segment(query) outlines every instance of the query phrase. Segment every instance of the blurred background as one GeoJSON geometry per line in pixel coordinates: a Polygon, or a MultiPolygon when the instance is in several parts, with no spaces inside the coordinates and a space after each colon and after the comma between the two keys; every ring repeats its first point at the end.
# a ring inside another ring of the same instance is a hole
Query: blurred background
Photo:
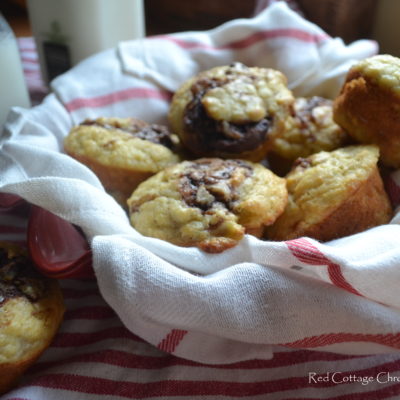
{"type": "MultiPolygon", "coordinates": [[[[211,29],[229,20],[242,17],[251,17],[275,0],[204,0],[195,2],[184,0],[144,0],[146,21],[146,34],[150,35],[182,31],[211,29]]],[[[361,38],[368,38],[372,37],[378,4],[400,2],[396,0],[286,0],[288,4],[310,20],[316,23],[323,29],[332,36],[338,36],[349,42],[361,38]]],[[[7,19],[17,36],[31,36],[26,4],[26,0],[0,0],[0,10],[7,19]]]]}
{"type": "MultiPolygon", "coordinates": [[[[400,12],[400,0],[246,0],[205,0],[192,2],[185,0],[136,0],[143,2],[146,36],[192,30],[206,30],[214,28],[225,22],[238,18],[246,18],[254,16],[272,3],[279,1],[284,1],[295,11],[310,21],[315,23],[332,37],[341,37],[347,44],[359,39],[373,39],[378,41],[380,52],[400,56],[400,44],[397,39],[400,34],[400,26],[397,19],[400,12]]],[[[34,34],[29,19],[27,2],[31,1],[37,4],[46,4],[41,0],[0,0],[0,11],[8,22],[16,36],[32,104],[38,104],[48,92],[49,75],[45,73],[43,46],[37,46],[33,39],[34,34]]],[[[86,17],[81,14],[76,19],[76,26],[83,24],[86,31],[90,32],[90,36],[94,41],[102,35],[96,36],[94,26],[107,31],[103,22],[95,21],[93,14],[86,17]]],[[[93,1],[74,2],[87,10],[90,4],[101,4],[93,1]]],[[[113,15],[113,21],[129,18],[129,13],[113,15]]],[[[113,1],[111,9],[119,13],[118,3],[113,1]]],[[[105,35],[109,42],[112,38],[111,32],[105,35]]],[[[119,24],[122,30],[130,25],[119,24]]],[[[41,16],[41,8],[37,7],[38,15],[41,16]]],[[[84,45],[79,38],[77,45],[84,45]]],[[[49,3],[54,7],[58,0],[53,3],[49,3]]],[[[97,52],[94,45],[92,44],[93,51],[97,52]]],[[[133,4],[126,0],[124,4],[133,4]]],[[[103,6],[111,4],[103,2],[103,6]]],[[[77,30],[74,35],[80,35],[77,30]]],[[[118,0],[123,4],[125,0],[118,0]]]]}

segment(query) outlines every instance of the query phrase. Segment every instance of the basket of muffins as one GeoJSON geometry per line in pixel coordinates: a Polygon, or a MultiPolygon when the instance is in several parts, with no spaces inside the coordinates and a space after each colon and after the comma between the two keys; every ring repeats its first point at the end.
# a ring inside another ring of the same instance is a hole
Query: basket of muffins
{"type": "Polygon", "coordinates": [[[349,71],[339,95],[334,100],[320,97],[296,97],[288,87],[285,74],[272,68],[250,67],[238,62],[205,70],[183,83],[173,95],[168,114],[169,126],[155,125],[137,118],[101,117],[84,121],[72,129],[65,139],[64,146],[66,153],[89,167],[99,178],[108,192],[126,209],[133,227],[143,235],[164,240],[178,246],[195,246],[208,253],[220,253],[237,245],[246,233],[263,240],[283,241],[305,236],[324,242],[354,234],[389,222],[393,215],[393,209],[382,178],[384,171],[400,167],[400,136],[396,133],[399,125],[400,59],[387,55],[377,55],[356,63],[349,71]]]}

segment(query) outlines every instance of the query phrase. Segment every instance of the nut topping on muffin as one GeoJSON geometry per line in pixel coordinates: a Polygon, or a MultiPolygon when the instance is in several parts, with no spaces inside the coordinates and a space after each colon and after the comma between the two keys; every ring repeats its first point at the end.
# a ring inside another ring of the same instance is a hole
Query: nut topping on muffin
{"type": "Polygon", "coordinates": [[[256,161],[263,159],[272,139],[280,134],[283,128],[283,122],[289,112],[289,108],[294,100],[293,95],[286,85],[286,78],[281,72],[268,68],[248,67],[240,63],[235,63],[231,65],[217,67],[202,72],[185,82],[177,91],[173,97],[169,114],[169,119],[172,129],[180,138],[183,146],[197,157],[241,158],[256,161]]]}
{"type": "Polygon", "coordinates": [[[300,157],[304,158],[314,153],[321,151],[331,151],[344,146],[349,143],[349,136],[342,128],[333,121],[333,101],[328,99],[317,96],[306,98],[301,97],[296,98],[291,110],[290,114],[285,120],[283,134],[273,140],[271,151],[267,156],[272,168],[281,171],[279,175],[284,175],[290,170],[292,162],[300,157]]]}
{"type": "Polygon", "coordinates": [[[189,207],[197,207],[205,212],[214,206],[219,203],[224,207],[231,210],[235,201],[238,200],[238,193],[236,189],[239,187],[243,180],[250,176],[253,172],[252,166],[240,160],[228,160],[224,161],[217,159],[205,159],[193,164],[181,175],[179,187],[183,199],[189,207]],[[238,167],[243,168],[239,177],[238,167]]]}
{"type": "Polygon", "coordinates": [[[272,224],[283,211],[287,201],[286,182],[261,165],[242,160],[225,160],[217,158],[204,158],[193,161],[185,161],[167,168],[139,185],[128,200],[128,205],[132,226],[144,235],[162,239],[181,246],[197,246],[205,251],[214,253],[221,252],[236,245],[246,232],[260,237],[265,226],[272,224]]]}

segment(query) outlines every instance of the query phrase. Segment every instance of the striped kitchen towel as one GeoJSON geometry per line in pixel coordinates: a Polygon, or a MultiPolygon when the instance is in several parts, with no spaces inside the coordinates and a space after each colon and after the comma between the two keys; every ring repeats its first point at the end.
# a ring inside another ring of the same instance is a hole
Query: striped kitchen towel
{"type": "MultiPolygon", "coordinates": [[[[229,399],[258,399],[281,400],[297,399],[360,400],[397,399],[400,394],[400,356],[396,354],[362,356],[338,354],[319,351],[302,350],[276,346],[271,359],[258,358],[230,363],[213,364],[190,361],[167,353],[179,339],[179,335],[161,342],[158,347],[151,345],[127,329],[101,295],[95,280],[69,280],[60,281],[66,305],[65,317],[59,332],[50,346],[33,366],[28,370],[15,388],[2,396],[1,400],[62,400],[139,399],[229,399]]],[[[21,244],[25,244],[25,230],[29,213],[29,205],[25,204],[6,212],[0,210],[0,240],[7,240],[21,244]]],[[[225,349],[228,359],[230,350],[228,345],[225,349]]]]}
{"type": "MultiPolygon", "coordinates": [[[[160,349],[191,361],[211,364],[232,363],[271,358],[276,348],[310,349],[354,356],[398,352],[400,348],[400,300],[397,294],[397,283],[400,278],[400,229],[397,215],[390,224],[346,238],[322,244],[308,238],[274,243],[246,236],[238,246],[221,254],[205,254],[194,248],[180,248],[155,239],[143,237],[130,226],[126,213],[104,190],[96,176],[87,168],[63,153],[63,139],[73,124],[87,118],[102,116],[135,116],[151,122],[165,122],[172,92],[186,79],[202,69],[235,61],[280,69],[287,75],[291,89],[298,95],[317,94],[333,98],[338,92],[348,69],[356,60],[375,54],[375,42],[361,40],[346,46],[340,39],[332,39],[318,27],[304,19],[281,2],[277,2],[255,17],[231,21],[209,32],[186,32],[121,43],[118,47],[89,58],[52,82],[53,93],[40,105],[31,110],[13,109],[4,134],[0,139],[2,173],[0,177],[0,190],[17,194],[81,227],[92,245],[95,272],[101,295],[129,331],[160,349]]],[[[397,187],[395,174],[391,182],[397,187]]]]}

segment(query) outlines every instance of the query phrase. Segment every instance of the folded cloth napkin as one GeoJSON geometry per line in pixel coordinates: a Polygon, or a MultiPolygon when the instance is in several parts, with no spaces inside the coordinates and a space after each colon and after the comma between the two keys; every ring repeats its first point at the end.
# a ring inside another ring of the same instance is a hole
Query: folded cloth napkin
{"type": "MultiPolygon", "coordinates": [[[[283,242],[267,242],[247,235],[238,246],[221,254],[206,254],[195,248],[181,248],[159,240],[142,236],[131,227],[124,211],[104,190],[96,176],[87,168],[63,153],[63,139],[73,124],[98,116],[134,116],[153,122],[165,122],[171,95],[183,81],[201,70],[235,61],[281,69],[287,76],[295,95],[317,94],[333,98],[338,92],[348,68],[357,60],[374,54],[377,50],[375,42],[362,40],[346,46],[339,38],[330,38],[319,28],[292,11],[283,3],[275,3],[256,17],[232,21],[210,31],[180,33],[121,43],[118,47],[91,57],[52,82],[53,92],[41,105],[29,110],[14,108],[0,140],[0,190],[18,195],[81,227],[89,239],[93,252],[95,273],[101,293],[129,330],[161,349],[191,360],[210,363],[225,363],[248,359],[270,357],[274,345],[356,354],[393,352],[400,349],[400,299],[397,295],[400,276],[400,230],[396,217],[392,224],[378,227],[357,235],[323,244],[307,238],[283,242]]],[[[396,175],[392,182],[396,189],[396,175]]]]}

